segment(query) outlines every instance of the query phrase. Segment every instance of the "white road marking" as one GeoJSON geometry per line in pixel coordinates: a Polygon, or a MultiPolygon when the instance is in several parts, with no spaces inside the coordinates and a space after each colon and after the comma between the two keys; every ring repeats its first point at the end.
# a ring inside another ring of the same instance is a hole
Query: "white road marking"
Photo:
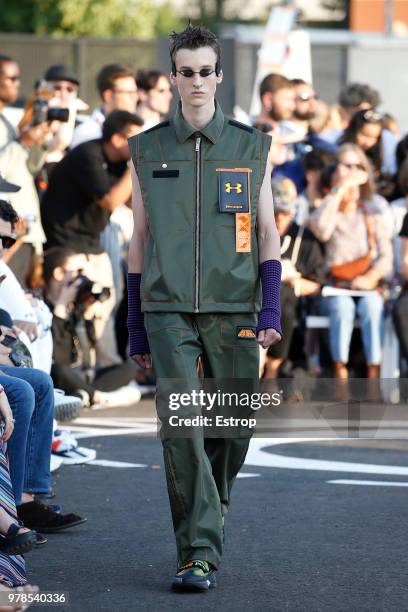
{"type": "Polygon", "coordinates": [[[341,479],[337,480],[325,481],[330,484],[345,484],[352,485],[373,486],[380,486],[403,487],[408,487],[408,482],[403,482],[381,481],[359,480],[353,480],[341,479]]]}
{"type": "Polygon", "coordinates": [[[238,473],[237,478],[245,478],[258,477],[261,475],[257,473],[238,473]]]}
{"type": "Polygon", "coordinates": [[[391,475],[408,476],[408,467],[359,463],[336,461],[311,459],[280,455],[268,452],[262,449],[270,446],[297,442],[305,442],[305,439],[276,439],[254,438],[251,441],[245,463],[246,465],[289,469],[342,472],[391,475]]]}
{"type": "Polygon", "coordinates": [[[132,463],[117,461],[106,460],[100,459],[102,460],[95,459],[87,463],[90,465],[95,465],[104,467],[125,468],[146,468],[147,466],[146,464],[132,463]]]}

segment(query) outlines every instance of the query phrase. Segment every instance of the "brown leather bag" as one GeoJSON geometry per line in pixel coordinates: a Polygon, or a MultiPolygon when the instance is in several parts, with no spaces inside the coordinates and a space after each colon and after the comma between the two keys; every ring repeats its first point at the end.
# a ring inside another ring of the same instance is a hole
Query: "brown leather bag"
{"type": "Polygon", "coordinates": [[[375,248],[376,241],[372,225],[372,220],[368,215],[364,208],[364,215],[367,231],[368,246],[369,248],[366,255],[349,262],[341,264],[332,265],[330,269],[334,284],[341,284],[345,281],[351,282],[355,278],[366,273],[370,269],[372,262],[372,254],[375,248]]]}

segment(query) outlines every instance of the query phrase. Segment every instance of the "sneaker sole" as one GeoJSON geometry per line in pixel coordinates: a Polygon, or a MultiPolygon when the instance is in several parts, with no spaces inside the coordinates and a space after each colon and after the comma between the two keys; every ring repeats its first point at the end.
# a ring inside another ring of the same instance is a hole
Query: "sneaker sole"
{"type": "Polygon", "coordinates": [[[173,590],[181,592],[204,592],[217,587],[215,572],[207,579],[202,581],[189,582],[185,582],[182,578],[178,579],[177,578],[173,579],[172,588],[173,590]]]}
{"type": "Polygon", "coordinates": [[[54,413],[55,419],[58,421],[68,421],[79,416],[81,412],[82,403],[76,404],[72,404],[68,403],[66,404],[60,404],[55,406],[54,413]]]}
{"type": "Polygon", "coordinates": [[[88,520],[85,518],[68,524],[57,527],[37,527],[36,530],[42,533],[54,533],[65,530],[84,523],[88,520]]]}

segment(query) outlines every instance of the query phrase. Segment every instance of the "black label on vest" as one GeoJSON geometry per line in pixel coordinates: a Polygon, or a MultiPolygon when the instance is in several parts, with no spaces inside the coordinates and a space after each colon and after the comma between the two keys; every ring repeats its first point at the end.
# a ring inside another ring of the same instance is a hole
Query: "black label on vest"
{"type": "Polygon", "coordinates": [[[154,178],[165,178],[178,177],[179,175],[179,170],[156,170],[152,172],[153,179],[154,178]]]}

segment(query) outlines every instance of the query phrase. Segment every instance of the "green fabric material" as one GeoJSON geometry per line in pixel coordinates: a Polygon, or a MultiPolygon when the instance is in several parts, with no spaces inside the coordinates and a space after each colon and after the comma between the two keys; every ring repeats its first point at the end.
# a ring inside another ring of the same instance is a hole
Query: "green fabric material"
{"type": "Polygon", "coordinates": [[[143,311],[194,312],[258,312],[260,307],[256,221],[257,206],[271,141],[270,137],[256,130],[250,132],[230,123],[217,103],[214,118],[203,130],[197,130],[186,122],[179,109],[172,121],[132,137],[129,141],[133,161],[139,178],[149,229],[149,237],[145,255],[141,289],[142,307],[143,311]],[[251,231],[252,253],[236,253],[235,236],[235,214],[218,212],[218,168],[250,168],[251,231]],[[199,205],[197,214],[197,187],[196,138],[201,137],[198,190],[199,205]],[[173,170],[173,176],[162,174],[173,170]]]}
{"type": "MultiPolygon", "coordinates": [[[[245,459],[250,438],[204,438],[203,432],[196,428],[197,435],[189,438],[165,437],[161,433],[168,490],[176,539],[179,565],[194,559],[207,561],[217,568],[220,562],[223,550],[223,516],[228,509],[232,485],[245,459]]],[[[205,378],[230,379],[244,378],[258,381],[259,349],[255,339],[237,338],[237,327],[255,327],[257,315],[253,313],[237,314],[210,314],[158,313],[146,312],[145,321],[154,366],[160,387],[161,379],[175,379],[189,381],[197,388],[197,359],[202,357],[205,378]]],[[[192,408],[192,416],[201,414],[201,407],[192,408]]],[[[163,417],[158,401],[158,415],[163,417]]]]}

